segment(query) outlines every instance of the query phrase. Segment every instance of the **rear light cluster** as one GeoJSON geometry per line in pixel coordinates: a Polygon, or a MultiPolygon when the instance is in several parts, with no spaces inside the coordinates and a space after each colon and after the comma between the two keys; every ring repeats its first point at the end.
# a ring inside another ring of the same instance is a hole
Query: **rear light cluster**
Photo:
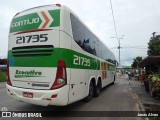
{"type": "Polygon", "coordinates": [[[67,76],[65,62],[63,60],[59,60],[58,63],[56,77],[55,81],[50,89],[51,89],[51,90],[60,88],[67,84],[67,76]]]}
{"type": "Polygon", "coordinates": [[[12,86],[11,79],[10,81],[9,69],[9,65],[7,61],[7,70],[6,81],[8,85],[12,86]]]}

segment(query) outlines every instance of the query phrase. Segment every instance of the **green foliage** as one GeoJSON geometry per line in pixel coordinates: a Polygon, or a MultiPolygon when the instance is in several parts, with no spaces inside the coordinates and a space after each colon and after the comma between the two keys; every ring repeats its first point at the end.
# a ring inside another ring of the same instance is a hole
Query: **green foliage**
{"type": "Polygon", "coordinates": [[[156,90],[160,90],[160,74],[152,74],[154,75],[150,75],[149,74],[148,79],[152,81],[153,85],[153,86],[155,89],[156,90]]]}
{"type": "Polygon", "coordinates": [[[141,60],[142,62],[142,57],[141,56],[137,56],[134,60],[133,58],[132,68],[137,68],[138,66],[138,64],[141,60]]]}
{"type": "Polygon", "coordinates": [[[141,56],[137,56],[134,60],[134,62],[138,62],[138,64],[141,60],[142,62],[142,57],[141,56]]]}
{"type": "Polygon", "coordinates": [[[0,70],[0,82],[2,82],[6,81],[6,71],[4,71],[0,70]]]}
{"type": "Polygon", "coordinates": [[[147,54],[150,56],[159,56],[160,54],[160,35],[155,36],[151,37],[149,42],[148,45],[148,49],[147,54]]]}

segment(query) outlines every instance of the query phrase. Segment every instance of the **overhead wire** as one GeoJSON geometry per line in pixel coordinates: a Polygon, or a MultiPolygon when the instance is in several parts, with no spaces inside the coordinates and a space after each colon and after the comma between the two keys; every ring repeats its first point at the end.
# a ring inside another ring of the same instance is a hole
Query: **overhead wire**
{"type": "Polygon", "coordinates": [[[119,44],[119,42],[118,35],[116,26],[114,14],[112,4],[111,0],[110,1],[111,8],[112,14],[112,15],[114,26],[115,31],[117,40],[119,44]]]}

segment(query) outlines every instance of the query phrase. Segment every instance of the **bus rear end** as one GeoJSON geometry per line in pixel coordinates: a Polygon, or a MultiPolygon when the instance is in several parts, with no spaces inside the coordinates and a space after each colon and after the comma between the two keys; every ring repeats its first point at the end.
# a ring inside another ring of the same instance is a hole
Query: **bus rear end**
{"type": "Polygon", "coordinates": [[[59,34],[60,30],[60,13],[61,5],[53,5],[51,6],[44,6],[26,10],[15,15],[11,23],[10,28],[9,39],[8,54],[7,77],[7,91],[8,95],[17,100],[33,104],[41,105],[45,106],[50,105],[61,105],[59,106],[67,105],[68,101],[68,96],[69,86],[67,85],[67,81],[66,68],[65,61],[59,59],[59,43],[60,38],[59,34]]]}

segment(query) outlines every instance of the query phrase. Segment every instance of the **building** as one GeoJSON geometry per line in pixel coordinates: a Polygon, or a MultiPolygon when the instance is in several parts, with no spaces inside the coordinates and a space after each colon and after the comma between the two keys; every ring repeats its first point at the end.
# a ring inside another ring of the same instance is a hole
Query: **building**
{"type": "Polygon", "coordinates": [[[145,58],[138,64],[140,66],[138,67],[144,68],[145,66],[146,73],[147,75],[152,74],[160,74],[160,56],[149,56],[145,58]]]}

